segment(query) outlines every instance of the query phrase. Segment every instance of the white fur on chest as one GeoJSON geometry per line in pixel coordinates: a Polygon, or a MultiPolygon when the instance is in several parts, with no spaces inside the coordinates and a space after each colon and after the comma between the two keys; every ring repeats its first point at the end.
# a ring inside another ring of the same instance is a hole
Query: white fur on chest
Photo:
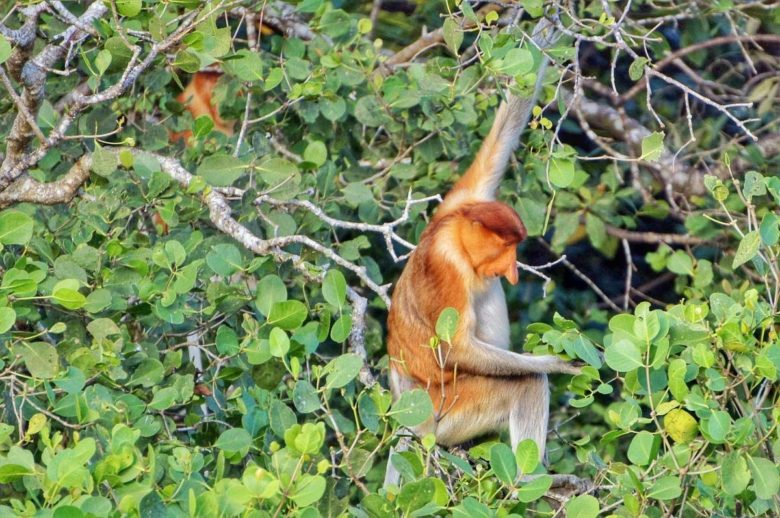
{"type": "Polygon", "coordinates": [[[497,347],[508,349],[510,344],[510,332],[506,299],[499,279],[491,279],[488,283],[487,289],[483,292],[475,295],[471,302],[476,320],[474,335],[477,339],[497,347]]]}

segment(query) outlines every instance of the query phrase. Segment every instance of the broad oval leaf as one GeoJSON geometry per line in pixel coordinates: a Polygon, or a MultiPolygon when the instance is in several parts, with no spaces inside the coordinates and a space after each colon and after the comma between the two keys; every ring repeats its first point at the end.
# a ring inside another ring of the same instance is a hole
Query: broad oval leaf
{"type": "Polygon", "coordinates": [[[251,445],[252,439],[249,433],[244,428],[233,428],[222,432],[213,447],[232,452],[237,452],[248,449],[251,445]]]}
{"type": "Polygon", "coordinates": [[[391,408],[390,414],[401,426],[412,427],[422,424],[433,415],[433,406],[430,397],[426,391],[421,389],[414,389],[403,393],[391,408]]]}

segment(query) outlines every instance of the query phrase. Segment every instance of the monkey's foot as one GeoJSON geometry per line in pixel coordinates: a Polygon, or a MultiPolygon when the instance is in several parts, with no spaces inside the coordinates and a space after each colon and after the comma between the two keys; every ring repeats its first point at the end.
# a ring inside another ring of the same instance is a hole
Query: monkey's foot
{"type": "Polygon", "coordinates": [[[458,457],[466,461],[470,460],[467,450],[459,446],[454,446],[447,449],[449,453],[458,457]]]}
{"type": "MultiPolygon", "coordinates": [[[[588,493],[594,489],[593,483],[589,480],[580,478],[575,475],[567,474],[551,474],[552,482],[550,489],[557,489],[556,493],[564,493],[572,495],[588,493]]],[[[520,482],[528,483],[539,477],[539,475],[530,475],[521,477],[520,482]]]]}
{"type": "Polygon", "coordinates": [[[580,478],[574,475],[566,474],[557,474],[552,475],[553,481],[551,488],[563,489],[568,490],[576,494],[582,494],[590,492],[594,489],[592,481],[580,478]]]}

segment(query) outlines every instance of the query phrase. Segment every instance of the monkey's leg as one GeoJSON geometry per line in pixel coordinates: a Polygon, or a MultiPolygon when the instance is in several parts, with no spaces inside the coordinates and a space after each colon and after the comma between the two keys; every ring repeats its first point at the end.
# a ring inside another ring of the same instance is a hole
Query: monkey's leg
{"type": "MultiPolygon", "coordinates": [[[[441,408],[443,414],[435,427],[436,441],[445,446],[453,446],[487,433],[509,428],[511,445],[513,449],[524,439],[533,439],[538,445],[540,460],[544,460],[549,411],[549,392],[547,376],[543,374],[530,374],[525,376],[513,378],[498,378],[462,375],[458,377],[456,384],[445,385],[444,400],[440,399],[438,389],[429,390],[436,409],[441,408]]],[[[552,474],[552,488],[564,488],[576,494],[591,491],[593,486],[590,481],[569,474],[552,474]]],[[[528,483],[540,475],[527,475],[521,478],[520,482],[528,483]]]]}
{"type": "Polygon", "coordinates": [[[547,374],[535,374],[523,377],[516,381],[518,388],[522,387],[522,395],[517,396],[509,418],[510,441],[513,451],[519,443],[526,439],[533,439],[537,444],[539,449],[540,461],[545,458],[545,453],[548,424],[550,399],[547,374]]]}
{"type": "Polygon", "coordinates": [[[457,381],[444,387],[443,402],[439,397],[438,391],[433,390],[431,395],[436,409],[440,408],[443,414],[436,426],[435,434],[439,443],[448,446],[455,445],[487,433],[509,428],[511,444],[513,448],[523,439],[530,438],[536,441],[539,447],[540,457],[544,454],[547,426],[549,399],[547,376],[542,373],[510,378],[505,378],[474,376],[458,376],[457,381]]]}

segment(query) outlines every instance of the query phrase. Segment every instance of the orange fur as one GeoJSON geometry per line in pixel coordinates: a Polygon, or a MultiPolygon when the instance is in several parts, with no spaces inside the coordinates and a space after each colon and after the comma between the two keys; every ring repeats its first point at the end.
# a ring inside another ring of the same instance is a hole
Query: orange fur
{"type": "Polygon", "coordinates": [[[509,425],[513,445],[523,438],[534,438],[543,453],[547,424],[548,398],[546,372],[578,372],[577,368],[555,356],[532,356],[509,351],[509,323],[505,301],[498,277],[503,275],[512,284],[517,283],[516,247],[526,236],[525,227],[516,212],[509,206],[494,200],[497,188],[520,133],[519,115],[526,107],[521,99],[511,98],[500,106],[493,125],[473,163],[448,194],[423,233],[395,288],[388,320],[388,351],[391,361],[391,388],[396,399],[404,391],[417,387],[426,389],[434,402],[435,417],[415,430],[419,433],[435,433],[439,444],[452,445],[509,425]],[[430,346],[439,314],[447,307],[455,308],[460,316],[457,332],[450,343],[441,343],[437,349],[430,346]]]}
{"type": "MultiPolygon", "coordinates": [[[[177,97],[177,101],[185,105],[186,109],[192,114],[193,119],[207,114],[214,122],[214,129],[229,136],[233,135],[233,121],[226,121],[220,115],[217,107],[212,103],[212,92],[222,74],[218,72],[196,72],[190,82],[181,94],[177,97]]],[[[193,134],[189,129],[171,134],[171,140],[176,141],[180,139],[188,140],[193,134]]]]}

